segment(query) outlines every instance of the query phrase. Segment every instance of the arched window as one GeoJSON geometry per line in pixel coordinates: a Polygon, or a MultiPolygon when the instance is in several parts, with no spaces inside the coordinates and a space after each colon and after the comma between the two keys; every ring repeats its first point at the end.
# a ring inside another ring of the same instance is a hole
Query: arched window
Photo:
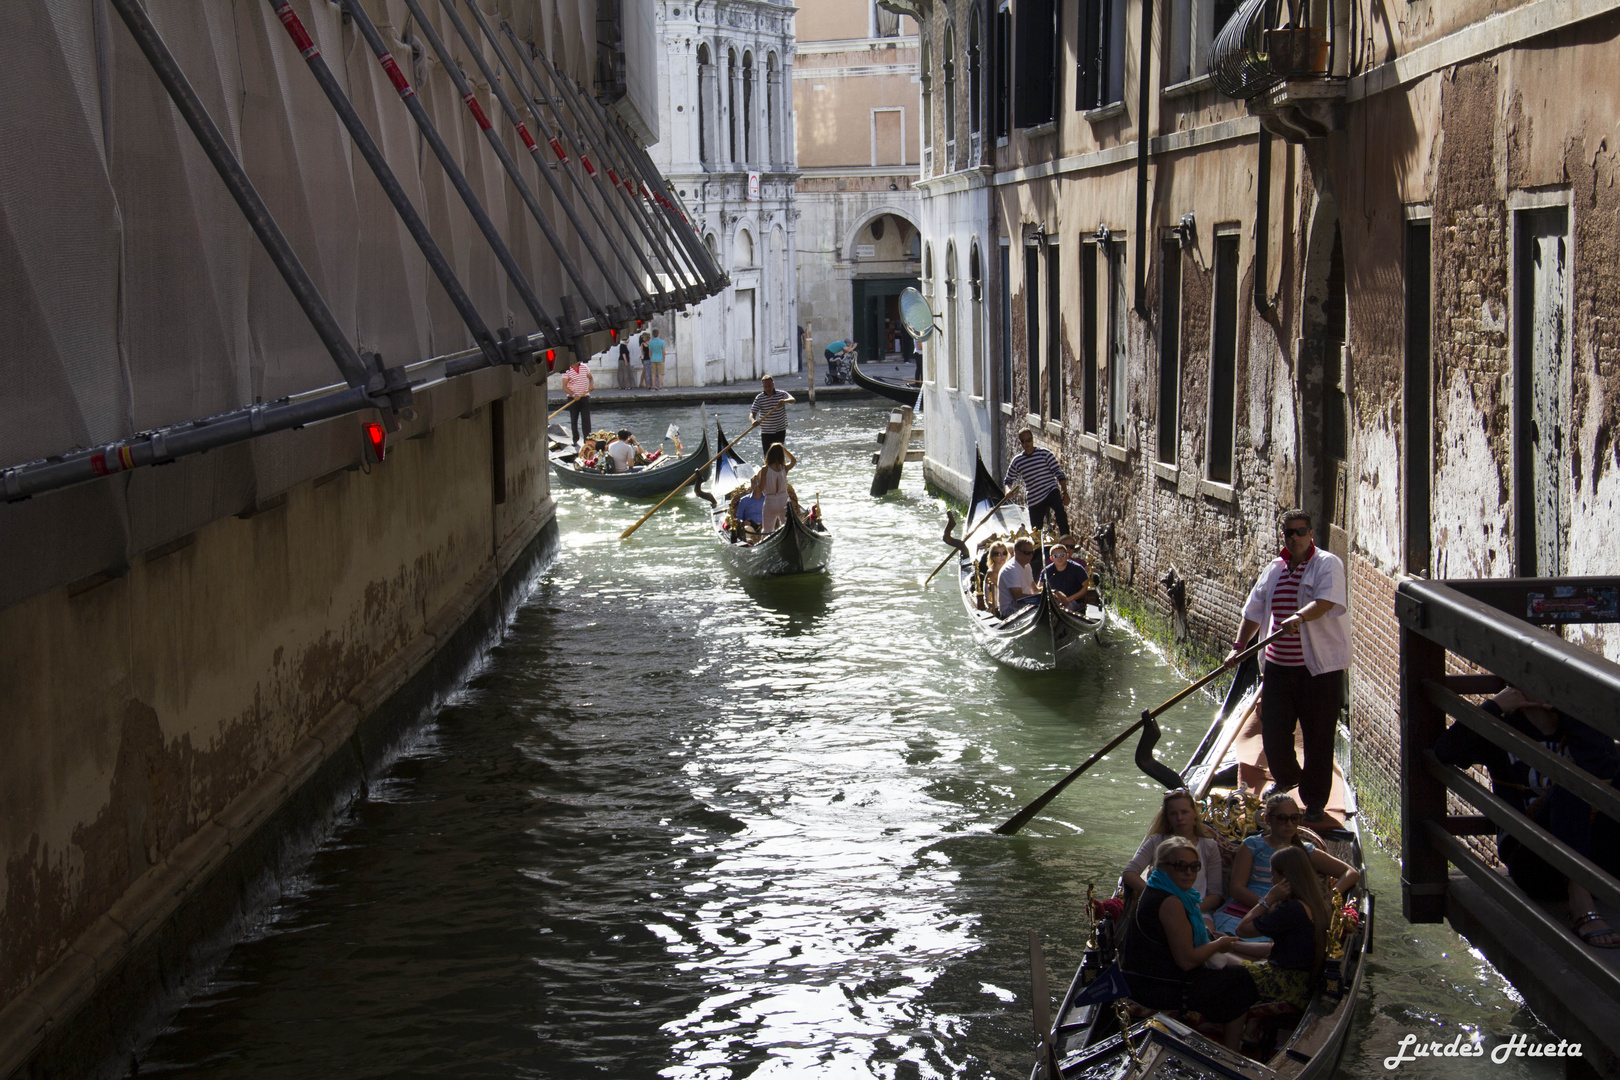
{"type": "Polygon", "coordinates": [[[970,136],[976,137],[981,133],[982,113],[982,71],[983,67],[981,22],[979,9],[975,7],[971,14],[968,44],[968,64],[969,126],[970,136]]]}
{"type": "Polygon", "coordinates": [[[786,161],[782,151],[783,142],[782,137],[784,125],[779,112],[782,98],[781,75],[776,54],[771,52],[767,59],[766,104],[766,122],[768,134],[767,147],[769,163],[775,165],[786,161]]]}
{"type": "Polygon", "coordinates": [[[753,239],[747,228],[738,232],[735,247],[735,266],[743,268],[755,266],[755,252],[753,239]]]}
{"type": "MultiPolygon", "coordinates": [[[[934,272],[934,263],[931,244],[925,244],[923,251],[923,274],[921,279],[922,291],[929,300],[931,305],[935,293],[934,272]]],[[[923,351],[925,366],[923,377],[925,382],[932,383],[935,379],[935,360],[937,344],[939,336],[937,332],[928,336],[921,344],[923,351]]]]}
{"type": "Polygon", "coordinates": [[[715,138],[712,127],[717,109],[716,86],[716,75],[712,61],[712,55],[707,44],[700,44],[697,53],[698,77],[698,136],[699,160],[705,165],[712,164],[715,138]]]}
{"type": "Polygon", "coordinates": [[[742,67],[742,114],[744,161],[750,163],[756,161],[755,120],[754,114],[755,104],[754,83],[755,75],[753,52],[749,51],[744,53],[742,67]]]}
{"type": "Polygon", "coordinates": [[[933,118],[931,50],[929,41],[924,37],[920,47],[920,72],[923,161],[923,173],[925,177],[931,174],[933,157],[933,118]]]}
{"type": "Polygon", "coordinates": [[[957,347],[958,331],[958,292],[956,251],[953,242],[948,242],[945,266],[946,316],[944,327],[946,356],[945,369],[945,384],[948,389],[956,389],[958,381],[959,351],[957,347]]]}
{"type": "Polygon", "coordinates": [[[955,56],[954,27],[946,25],[942,55],[944,79],[945,172],[956,169],[956,129],[955,56]]]}
{"type": "Polygon", "coordinates": [[[985,393],[984,330],[983,299],[983,277],[981,253],[979,245],[976,239],[971,246],[968,269],[970,286],[969,292],[971,329],[970,342],[971,350],[968,362],[970,367],[970,387],[973,397],[983,397],[985,393]]]}
{"type": "Polygon", "coordinates": [[[739,74],[736,50],[728,49],[727,95],[728,107],[728,163],[736,163],[738,159],[739,91],[739,74]]]}

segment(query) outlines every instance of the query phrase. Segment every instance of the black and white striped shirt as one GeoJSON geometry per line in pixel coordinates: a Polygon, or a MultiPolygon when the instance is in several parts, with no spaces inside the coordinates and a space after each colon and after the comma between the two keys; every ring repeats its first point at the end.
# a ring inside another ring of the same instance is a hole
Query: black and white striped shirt
{"type": "Polygon", "coordinates": [[[1067,482],[1054,454],[1043,448],[1036,448],[1032,452],[1018,454],[1012,458],[1003,481],[1009,488],[1017,479],[1024,483],[1026,504],[1032,505],[1040,502],[1057,490],[1060,482],[1067,482]]]}
{"type": "Polygon", "coordinates": [[[762,392],[755,397],[750,408],[750,415],[760,419],[759,427],[762,434],[785,433],[786,425],[786,404],[795,401],[793,397],[784,391],[775,390],[768,393],[762,392]]]}

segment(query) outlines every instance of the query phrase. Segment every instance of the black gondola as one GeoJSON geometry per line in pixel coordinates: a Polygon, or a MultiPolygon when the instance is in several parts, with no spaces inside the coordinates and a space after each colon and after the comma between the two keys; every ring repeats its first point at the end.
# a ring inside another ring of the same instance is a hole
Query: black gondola
{"type": "MultiPolygon", "coordinates": [[[[715,460],[713,476],[716,503],[711,512],[723,561],[741,576],[752,578],[766,578],[824,571],[830,558],[833,536],[819,520],[806,524],[790,506],[782,526],[750,545],[737,539],[723,524],[730,510],[727,494],[751,480],[755,469],[730,447],[715,460]]],[[[717,427],[717,437],[722,447],[728,446],[723,431],[717,427]]]]}
{"type": "Polygon", "coordinates": [[[852,361],[851,372],[854,382],[860,387],[901,404],[916,407],[920,401],[920,384],[904,383],[873,377],[862,372],[858,361],[852,361]]]}

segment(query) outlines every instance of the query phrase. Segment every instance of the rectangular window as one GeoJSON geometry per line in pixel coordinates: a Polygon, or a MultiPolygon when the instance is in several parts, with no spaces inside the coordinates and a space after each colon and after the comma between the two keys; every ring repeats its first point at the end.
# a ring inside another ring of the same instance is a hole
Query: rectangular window
{"type": "Polygon", "coordinates": [[[1041,296],[1039,287],[1040,275],[1040,247],[1035,244],[1028,244],[1025,249],[1024,292],[1026,323],[1027,377],[1027,412],[1032,415],[1041,416],[1040,312],[1041,296]]]}
{"type": "Polygon", "coordinates": [[[1158,393],[1157,402],[1157,461],[1173,465],[1177,461],[1179,425],[1181,284],[1181,268],[1182,249],[1178,239],[1168,239],[1162,245],[1160,271],[1158,393]]]}
{"type": "Polygon", "coordinates": [[[1235,448],[1234,444],[1240,238],[1235,232],[1215,236],[1214,301],[1210,355],[1207,472],[1208,479],[1223,484],[1233,484],[1235,448]]]}
{"type": "Polygon", "coordinates": [[[1006,138],[1011,131],[1013,51],[1012,20],[1007,0],[1002,0],[993,23],[995,37],[992,49],[994,67],[992,111],[993,133],[998,138],[1006,138]]]}
{"type": "Polygon", "coordinates": [[[1046,331],[1047,419],[1059,423],[1063,423],[1064,401],[1064,374],[1062,361],[1061,322],[1062,301],[1060,281],[1060,248],[1049,241],[1046,256],[1046,288],[1048,309],[1046,331]]]}
{"type": "Polygon", "coordinates": [[[1012,303],[1010,269],[1010,244],[1004,241],[1000,246],[1000,289],[1002,302],[1001,307],[1001,401],[1009,405],[1014,401],[1014,372],[1012,329],[1012,303]]]}
{"type": "Polygon", "coordinates": [[[1085,433],[1095,435],[1098,431],[1098,302],[1097,241],[1089,240],[1082,243],[1080,250],[1080,275],[1081,325],[1080,329],[1082,429],[1085,433]]]}
{"type": "Polygon", "coordinates": [[[1239,0],[1173,0],[1170,11],[1167,79],[1170,85],[1201,76],[1208,72],[1210,51],[1216,35],[1237,8],[1239,0]]]}
{"type": "Polygon", "coordinates": [[[1076,73],[1076,108],[1083,111],[1123,101],[1126,16],[1124,0],[1080,0],[1078,50],[1076,73]]]}
{"type": "Polygon", "coordinates": [[[1126,355],[1128,335],[1127,314],[1127,251],[1125,241],[1116,237],[1107,244],[1109,305],[1107,334],[1108,394],[1107,402],[1108,442],[1117,446],[1125,445],[1127,414],[1128,376],[1126,355]]]}
{"type": "Polygon", "coordinates": [[[1515,212],[1514,415],[1516,546],[1518,576],[1560,576],[1566,572],[1566,545],[1570,522],[1571,433],[1570,407],[1573,385],[1569,344],[1569,276],[1568,208],[1555,206],[1515,212]]]}
{"type": "Polygon", "coordinates": [[[1020,0],[1016,6],[1016,55],[1014,119],[1017,127],[1033,127],[1050,122],[1056,118],[1054,87],[1058,74],[1055,60],[1061,47],[1057,19],[1061,7],[1057,0],[1020,0]]]}
{"type": "Polygon", "coordinates": [[[1405,234],[1405,520],[1406,571],[1426,576],[1431,572],[1431,493],[1433,402],[1431,355],[1432,326],[1431,223],[1428,218],[1407,220],[1405,234]]]}

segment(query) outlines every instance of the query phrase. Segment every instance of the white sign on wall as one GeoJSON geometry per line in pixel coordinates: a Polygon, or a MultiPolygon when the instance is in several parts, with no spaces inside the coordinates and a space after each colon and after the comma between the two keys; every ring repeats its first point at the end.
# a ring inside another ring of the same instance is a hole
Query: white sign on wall
{"type": "Polygon", "coordinates": [[[757,172],[750,172],[748,176],[747,197],[747,201],[759,201],[761,196],[760,185],[760,174],[757,172]]]}

